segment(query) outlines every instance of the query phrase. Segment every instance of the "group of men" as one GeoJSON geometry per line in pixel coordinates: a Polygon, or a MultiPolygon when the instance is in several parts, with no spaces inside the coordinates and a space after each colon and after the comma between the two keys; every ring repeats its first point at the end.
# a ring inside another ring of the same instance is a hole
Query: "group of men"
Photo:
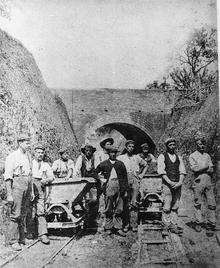
{"type": "MultiPolygon", "coordinates": [[[[137,215],[139,190],[140,182],[147,173],[157,173],[162,177],[163,185],[163,221],[166,226],[175,231],[179,231],[178,220],[178,211],[181,194],[181,189],[186,172],[183,160],[176,152],[176,141],[172,138],[167,139],[165,142],[166,151],[156,159],[149,151],[149,145],[145,143],[141,145],[141,153],[135,155],[136,147],[135,141],[131,140],[126,140],[124,153],[120,155],[118,148],[114,146],[114,140],[111,138],[104,139],[100,144],[102,151],[97,151],[91,144],[82,145],[81,152],[75,163],[69,157],[66,149],[60,150],[60,158],[51,165],[44,160],[45,148],[39,144],[34,147],[34,159],[30,152],[30,137],[23,135],[17,139],[18,145],[18,149],[7,156],[5,163],[5,171],[4,175],[7,192],[7,201],[11,206],[10,223],[8,227],[10,236],[9,242],[14,250],[20,250],[22,244],[25,244],[25,222],[27,217],[28,205],[35,209],[35,218],[37,219],[38,235],[41,241],[45,244],[49,244],[49,240],[47,236],[47,227],[45,218],[44,195],[44,186],[52,181],[56,178],[67,180],[73,177],[91,177],[95,179],[96,183],[96,198],[92,191],[90,197],[92,200],[97,199],[93,203],[96,208],[93,217],[95,221],[99,207],[99,198],[104,195],[105,205],[104,213],[105,217],[103,227],[105,232],[110,235],[113,231],[124,237],[129,229],[136,232],[138,226],[137,215]]],[[[213,165],[210,157],[205,151],[205,140],[200,136],[196,141],[197,150],[189,156],[189,164],[194,174],[195,179],[193,184],[195,213],[196,218],[195,222],[196,230],[200,232],[204,219],[201,212],[203,198],[206,194],[207,202],[208,216],[206,220],[206,228],[209,230],[215,228],[215,209],[216,207],[211,178],[213,171],[213,165]]]]}

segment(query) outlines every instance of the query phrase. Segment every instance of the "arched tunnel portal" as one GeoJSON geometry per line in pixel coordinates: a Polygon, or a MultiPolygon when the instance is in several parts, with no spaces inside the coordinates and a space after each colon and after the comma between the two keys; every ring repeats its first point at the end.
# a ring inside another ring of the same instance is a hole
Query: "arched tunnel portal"
{"type": "Polygon", "coordinates": [[[149,145],[151,153],[152,152],[154,152],[155,148],[155,144],[153,140],[149,134],[140,127],[130,123],[120,122],[110,122],[112,123],[105,124],[100,126],[100,125],[95,129],[94,130],[93,135],[89,136],[87,136],[86,141],[93,144],[97,149],[99,146],[100,141],[107,137],[112,137],[115,141],[115,145],[118,146],[121,152],[123,151],[125,142],[127,140],[134,140],[136,145],[135,152],[136,153],[140,152],[141,147],[139,146],[142,144],[147,142],[149,145]]]}

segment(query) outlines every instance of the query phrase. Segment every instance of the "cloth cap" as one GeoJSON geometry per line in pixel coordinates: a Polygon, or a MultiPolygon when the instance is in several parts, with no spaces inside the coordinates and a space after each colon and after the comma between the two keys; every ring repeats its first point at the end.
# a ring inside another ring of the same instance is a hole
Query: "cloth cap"
{"type": "Polygon", "coordinates": [[[45,150],[45,146],[43,144],[39,143],[34,146],[34,150],[39,149],[43,150],[44,152],[45,150]]]}
{"type": "Polygon", "coordinates": [[[111,143],[111,146],[114,142],[113,138],[107,138],[105,139],[100,142],[100,145],[103,149],[105,145],[108,141],[109,142],[111,143]]]}
{"type": "Polygon", "coordinates": [[[125,143],[125,147],[126,147],[130,144],[134,144],[135,146],[135,141],[131,140],[127,140],[125,143]]]}
{"type": "Polygon", "coordinates": [[[141,145],[141,147],[142,149],[146,148],[150,148],[149,147],[148,143],[145,143],[141,145]]]}
{"type": "Polygon", "coordinates": [[[20,141],[24,141],[27,140],[25,141],[30,140],[30,136],[26,134],[20,134],[17,138],[18,143],[20,141]]]}
{"type": "Polygon", "coordinates": [[[164,143],[165,143],[166,147],[169,143],[173,142],[176,142],[176,139],[174,138],[169,137],[171,138],[166,139],[164,143]]]}
{"type": "Polygon", "coordinates": [[[112,147],[108,148],[108,153],[115,152],[119,152],[119,149],[115,146],[110,146],[112,147]]]}
{"type": "Polygon", "coordinates": [[[93,154],[96,150],[96,148],[89,144],[86,144],[82,146],[81,149],[82,153],[85,153],[86,148],[87,149],[91,149],[93,154]]]}

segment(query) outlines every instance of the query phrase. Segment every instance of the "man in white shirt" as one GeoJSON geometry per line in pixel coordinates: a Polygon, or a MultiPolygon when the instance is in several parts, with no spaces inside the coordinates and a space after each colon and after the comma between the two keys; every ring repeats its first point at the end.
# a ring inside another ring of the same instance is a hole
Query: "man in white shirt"
{"type": "Polygon", "coordinates": [[[30,197],[29,192],[31,180],[31,156],[29,151],[30,147],[30,136],[23,134],[17,137],[18,149],[9,154],[6,158],[5,163],[5,171],[4,175],[5,183],[7,191],[7,202],[11,205],[10,220],[8,228],[8,244],[12,246],[12,249],[17,250],[21,250],[21,244],[25,244],[24,231],[24,224],[26,213],[26,202],[30,197]]]}
{"type": "Polygon", "coordinates": [[[127,232],[131,225],[133,231],[136,232],[137,230],[138,223],[137,222],[137,198],[139,189],[139,185],[140,181],[143,177],[146,172],[148,167],[147,162],[138,155],[134,155],[135,143],[133,140],[128,140],[125,144],[126,153],[121,155],[117,157],[117,159],[123,162],[125,166],[127,171],[128,181],[128,195],[127,200],[124,200],[125,207],[124,208],[124,231],[127,232]]]}
{"type": "Polygon", "coordinates": [[[113,138],[107,138],[105,139],[100,142],[100,147],[103,149],[98,151],[94,153],[95,161],[95,168],[102,162],[108,159],[109,157],[108,153],[108,149],[112,147],[111,146],[115,143],[114,142],[113,138]]]}
{"type": "Polygon", "coordinates": [[[32,163],[32,167],[33,185],[35,194],[34,205],[36,213],[38,228],[38,237],[40,238],[41,242],[45,244],[49,244],[50,242],[47,236],[47,225],[45,217],[45,199],[44,201],[45,192],[44,194],[45,185],[52,182],[54,180],[54,176],[53,171],[49,164],[48,163],[43,161],[45,150],[44,146],[40,144],[35,145],[34,155],[34,159],[32,163]]]}
{"type": "Polygon", "coordinates": [[[164,154],[160,154],[157,161],[158,165],[158,174],[162,175],[163,183],[163,197],[164,201],[163,210],[163,222],[174,232],[180,232],[181,228],[178,225],[178,213],[179,203],[181,195],[181,188],[186,172],[185,167],[183,161],[181,157],[175,153],[176,147],[176,141],[174,138],[170,138],[165,141],[166,151],[164,154]],[[172,215],[171,214],[172,211],[172,215]],[[171,217],[172,216],[172,220],[171,217]]]}
{"type": "Polygon", "coordinates": [[[208,153],[205,152],[205,141],[203,137],[200,136],[196,138],[196,144],[197,150],[191,154],[190,153],[189,159],[189,163],[192,171],[193,171],[195,179],[193,184],[194,196],[194,202],[196,222],[197,225],[195,229],[198,231],[201,231],[201,225],[205,220],[202,216],[201,209],[203,202],[203,196],[205,196],[207,201],[207,215],[206,224],[205,221],[207,231],[212,231],[215,227],[215,213],[216,205],[215,198],[213,190],[214,188],[211,179],[213,172],[213,164],[211,158],[208,153]]]}
{"type": "Polygon", "coordinates": [[[56,178],[61,178],[65,180],[67,180],[71,178],[74,175],[75,171],[74,164],[73,160],[69,159],[69,156],[66,148],[59,149],[60,159],[55,160],[52,166],[53,171],[56,178]]]}

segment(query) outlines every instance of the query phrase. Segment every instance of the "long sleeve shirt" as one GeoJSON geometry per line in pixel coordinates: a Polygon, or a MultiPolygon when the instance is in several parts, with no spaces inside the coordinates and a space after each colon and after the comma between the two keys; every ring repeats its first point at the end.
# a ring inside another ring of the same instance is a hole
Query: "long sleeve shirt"
{"type": "Polygon", "coordinates": [[[33,178],[40,179],[38,180],[47,179],[48,182],[50,182],[54,180],[54,176],[53,171],[51,167],[47,162],[41,161],[38,162],[38,161],[34,159],[32,162],[32,174],[33,178]]]}
{"type": "Polygon", "coordinates": [[[31,170],[31,163],[30,154],[27,152],[24,153],[21,149],[17,149],[17,150],[11,153],[6,157],[5,164],[5,169],[4,178],[5,180],[12,179],[13,179],[14,176],[20,176],[18,175],[27,176],[30,174],[31,170]]]}
{"type": "Polygon", "coordinates": [[[98,174],[101,173],[104,177],[107,183],[110,178],[110,177],[115,176],[114,171],[115,170],[118,180],[119,184],[120,192],[122,192],[126,191],[128,186],[128,182],[127,173],[125,165],[121,161],[117,160],[113,163],[108,159],[100,163],[96,169],[96,173],[98,174]]]}
{"type": "Polygon", "coordinates": [[[191,170],[195,173],[202,171],[206,168],[208,168],[208,171],[212,170],[213,166],[213,164],[210,155],[206,153],[203,153],[203,154],[198,151],[193,152],[195,153],[190,154],[189,158],[189,162],[191,170]]]}
{"type": "MultiPolygon", "coordinates": [[[[165,163],[165,159],[164,154],[160,154],[157,160],[157,171],[159,175],[166,175],[167,173],[165,169],[166,169],[165,163]]],[[[180,164],[179,165],[179,174],[185,175],[186,173],[186,171],[184,163],[181,156],[177,156],[179,157],[180,164]]],[[[176,154],[171,155],[171,154],[168,153],[168,155],[170,159],[173,163],[176,161],[176,154]]]]}
{"type": "Polygon", "coordinates": [[[130,156],[128,154],[124,154],[119,156],[118,155],[117,159],[123,162],[126,168],[127,172],[128,173],[132,173],[139,174],[141,170],[141,168],[147,166],[147,162],[138,155],[134,155],[130,156]]]}

